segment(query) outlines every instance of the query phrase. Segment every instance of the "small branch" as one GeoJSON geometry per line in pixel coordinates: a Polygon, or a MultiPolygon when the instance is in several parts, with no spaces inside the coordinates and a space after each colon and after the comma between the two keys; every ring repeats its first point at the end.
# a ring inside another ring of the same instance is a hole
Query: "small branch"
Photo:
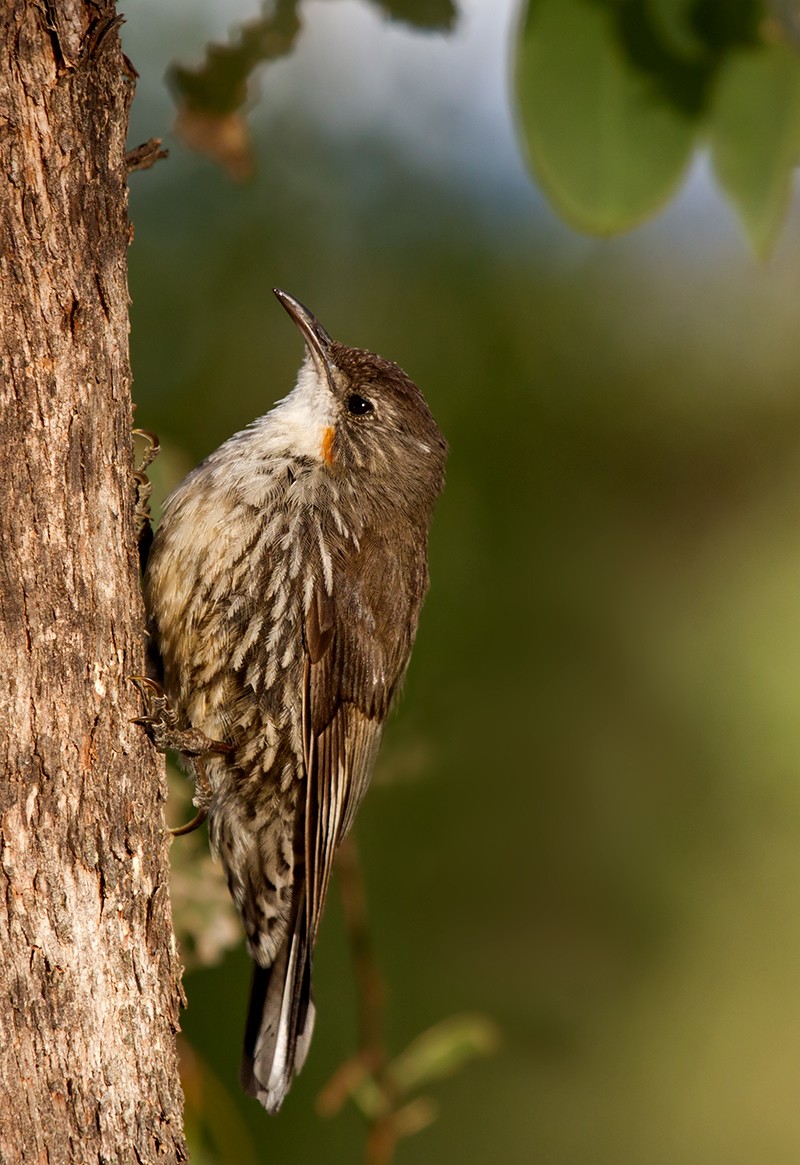
{"type": "Polygon", "coordinates": [[[450,1075],[469,1059],[496,1051],[500,1035],[494,1023],[480,1014],[457,1015],[441,1021],[417,1036],[400,1055],[389,1058],[385,1029],[386,988],[378,968],[370,930],[364,882],[355,842],[351,836],[339,848],[337,860],[347,934],[353,959],[358,997],[359,1051],[342,1064],[317,1098],[317,1112],[322,1116],[336,1116],[348,1099],[352,1099],[368,1123],[365,1165],[392,1165],[398,1141],[422,1130],[436,1120],[437,1107],[428,1097],[413,1094],[433,1081],[450,1075]]]}
{"type": "Polygon", "coordinates": [[[168,150],[161,149],[162,139],[152,138],[146,142],[133,149],[126,154],[126,163],[128,172],[149,169],[158,161],[168,157],[168,150]]]}
{"type": "Polygon", "coordinates": [[[376,1075],[386,1067],[387,1059],[384,1030],[386,989],[378,968],[370,931],[365,888],[355,838],[351,835],[338,847],[337,862],[345,919],[354,965],[358,990],[359,1012],[359,1041],[360,1053],[370,1071],[376,1075]]]}
{"type": "Polygon", "coordinates": [[[352,835],[339,846],[337,862],[347,932],[354,965],[358,997],[359,1049],[355,1056],[343,1063],[318,1097],[317,1108],[321,1115],[331,1116],[339,1111],[349,1096],[360,1093],[361,1107],[370,1122],[366,1151],[366,1165],[391,1165],[400,1132],[395,1119],[398,1099],[386,1071],[388,1063],[385,1033],[385,1011],[386,989],[377,964],[369,924],[366,896],[357,848],[352,835]]]}

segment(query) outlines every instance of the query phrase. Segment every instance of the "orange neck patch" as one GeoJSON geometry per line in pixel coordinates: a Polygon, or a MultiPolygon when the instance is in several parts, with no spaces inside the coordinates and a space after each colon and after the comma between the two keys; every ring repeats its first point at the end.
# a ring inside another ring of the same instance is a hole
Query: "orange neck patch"
{"type": "Polygon", "coordinates": [[[330,466],[333,462],[333,446],[335,434],[335,429],[332,427],[326,427],[323,433],[323,438],[321,448],[321,455],[323,460],[330,466]]]}

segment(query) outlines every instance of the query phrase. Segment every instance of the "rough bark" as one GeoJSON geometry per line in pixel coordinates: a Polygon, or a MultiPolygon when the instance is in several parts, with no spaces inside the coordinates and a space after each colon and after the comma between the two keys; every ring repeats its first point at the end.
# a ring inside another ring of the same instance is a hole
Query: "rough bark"
{"type": "Polygon", "coordinates": [[[0,1163],[176,1162],[185,1159],[175,1047],[180,988],[167,889],[167,845],[161,805],[165,794],[163,766],[130,718],[140,710],[126,675],[142,671],[142,615],[134,535],[126,251],[129,233],[126,197],[125,136],[134,75],[121,52],[113,3],[102,0],[0,0],[0,497],[0,617],[0,1148],[0,1163]]]}

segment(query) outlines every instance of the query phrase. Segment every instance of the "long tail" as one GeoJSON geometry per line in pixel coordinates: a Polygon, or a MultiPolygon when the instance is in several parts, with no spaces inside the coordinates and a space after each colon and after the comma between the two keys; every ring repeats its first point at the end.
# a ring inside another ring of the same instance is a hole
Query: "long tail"
{"type": "Polygon", "coordinates": [[[241,1084],[246,1093],[254,1097],[272,1114],[278,1111],[295,1075],[301,1070],[306,1057],[314,1026],[315,1010],[312,997],[310,952],[308,948],[305,910],[301,904],[290,932],[274,963],[268,969],[255,964],[252,984],[240,1074],[241,1084]]]}

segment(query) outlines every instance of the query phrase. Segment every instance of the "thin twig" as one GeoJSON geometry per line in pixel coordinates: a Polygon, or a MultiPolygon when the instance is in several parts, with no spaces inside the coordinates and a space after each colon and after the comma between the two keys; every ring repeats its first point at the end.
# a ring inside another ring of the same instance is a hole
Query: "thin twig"
{"type": "Polygon", "coordinates": [[[161,148],[162,138],[151,138],[146,142],[133,149],[126,154],[126,164],[128,172],[149,169],[158,161],[168,157],[168,150],[161,148]]]}
{"type": "Polygon", "coordinates": [[[370,930],[365,888],[356,844],[351,834],[340,846],[337,857],[338,870],[346,927],[354,965],[358,999],[359,1049],[357,1056],[343,1064],[320,1095],[318,1106],[320,1110],[331,1114],[339,1109],[355,1086],[367,1076],[371,1077],[380,1097],[380,1109],[371,1120],[366,1149],[366,1165],[391,1165],[399,1135],[395,1119],[398,1098],[386,1071],[388,1060],[385,1032],[385,1011],[386,989],[377,964],[370,930]]]}
{"type": "Polygon", "coordinates": [[[339,847],[337,858],[338,871],[346,926],[353,959],[358,991],[359,1015],[359,1048],[371,1072],[378,1074],[387,1063],[384,1029],[386,990],[377,964],[370,930],[365,889],[358,852],[352,833],[339,847]]]}

